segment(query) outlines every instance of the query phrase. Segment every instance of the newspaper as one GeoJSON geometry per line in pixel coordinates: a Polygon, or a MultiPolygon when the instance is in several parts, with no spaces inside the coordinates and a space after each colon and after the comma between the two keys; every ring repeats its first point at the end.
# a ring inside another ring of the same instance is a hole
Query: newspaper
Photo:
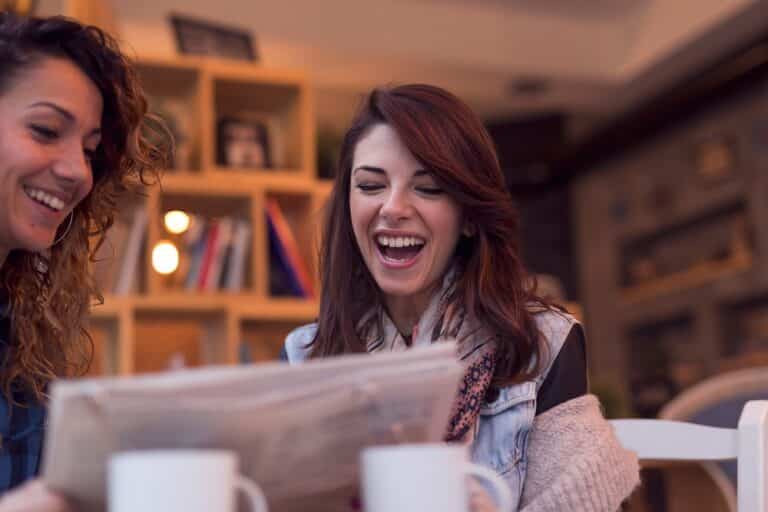
{"type": "Polygon", "coordinates": [[[239,454],[241,471],[262,486],[273,512],[349,510],[358,488],[358,460],[360,449],[370,445],[409,442],[438,442],[443,436],[462,371],[452,342],[396,353],[352,355],[308,362],[296,367],[277,362],[236,367],[215,367],[155,375],[63,381],[53,384],[42,476],[53,487],[75,500],[77,511],[98,512],[106,511],[106,468],[110,455],[119,451],[142,449],[205,448],[232,449],[239,454]]]}

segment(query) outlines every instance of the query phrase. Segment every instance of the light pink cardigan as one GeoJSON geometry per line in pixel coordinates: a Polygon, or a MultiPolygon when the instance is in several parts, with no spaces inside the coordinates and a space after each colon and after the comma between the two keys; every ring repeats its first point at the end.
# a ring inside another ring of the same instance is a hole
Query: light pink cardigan
{"type": "Polygon", "coordinates": [[[561,404],[536,417],[530,434],[528,450],[528,466],[520,508],[524,512],[613,512],[619,510],[621,504],[632,492],[639,483],[639,463],[634,453],[623,448],[619,443],[610,425],[604,418],[597,398],[593,395],[586,395],[561,404]]]}

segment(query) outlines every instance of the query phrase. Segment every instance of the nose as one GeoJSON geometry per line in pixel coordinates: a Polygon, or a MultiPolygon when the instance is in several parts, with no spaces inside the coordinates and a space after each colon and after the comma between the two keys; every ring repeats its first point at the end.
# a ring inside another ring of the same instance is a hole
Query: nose
{"type": "Polygon", "coordinates": [[[91,181],[91,165],[84,152],[81,147],[74,147],[61,155],[56,161],[53,166],[53,173],[61,182],[70,184],[72,187],[91,181]]]}
{"type": "Polygon", "coordinates": [[[405,190],[400,191],[393,188],[380,209],[380,214],[387,222],[394,223],[411,217],[413,207],[408,194],[405,190]]]}

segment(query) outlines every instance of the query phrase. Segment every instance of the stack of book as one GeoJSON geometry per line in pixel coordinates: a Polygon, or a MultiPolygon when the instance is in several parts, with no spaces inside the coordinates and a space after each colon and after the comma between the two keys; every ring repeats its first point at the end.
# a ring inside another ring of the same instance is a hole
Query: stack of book
{"type": "MultiPolygon", "coordinates": [[[[171,287],[196,292],[240,292],[247,287],[247,267],[252,235],[252,227],[249,221],[233,217],[208,218],[200,215],[190,215],[191,219],[189,230],[172,240],[179,251],[180,265],[171,278],[171,287]]],[[[108,232],[104,242],[97,252],[94,272],[103,294],[124,295],[141,292],[140,282],[143,269],[142,256],[146,243],[148,218],[146,208],[140,207],[120,215],[108,232]]],[[[270,197],[266,205],[269,251],[269,291],[271,296],[287,296],[312,299],[316,296],[314,281],[290,224],[277,200],[270,197]]]]}
{"type": "Polygon", "coordinates": [[[240,292],[245,286],[246,265],[252,230],[249,222],[231,217],[226,217],[207,219],[200,216],[192,216],[190,227],[184,236],[184,254],[181,259],[187,263],[179,268],[184,288],[189,291],[201,291],[210,292],[217,291],[240,292]]]}

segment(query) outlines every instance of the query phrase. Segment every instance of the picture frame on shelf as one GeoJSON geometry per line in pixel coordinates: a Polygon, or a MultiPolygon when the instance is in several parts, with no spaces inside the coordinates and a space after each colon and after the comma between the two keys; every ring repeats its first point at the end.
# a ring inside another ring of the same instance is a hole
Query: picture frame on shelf
{"type": "Polygon", "coordinates": [[[173,13],[168,16],[173,29],[178,53],[196,55],[213,56],[254,62],[258,60],[258,53],[253,35],[246,30],[213,22],[197,19],[189,16],[173,13]]]}
{"type": "Polygon", "coordinates": [[[226,167],[262,169],[269,169],[273,167],[269,133],[266,123],[258,120],[227,116],[220,119],[217,125],[217,164],[226,167]]]}

